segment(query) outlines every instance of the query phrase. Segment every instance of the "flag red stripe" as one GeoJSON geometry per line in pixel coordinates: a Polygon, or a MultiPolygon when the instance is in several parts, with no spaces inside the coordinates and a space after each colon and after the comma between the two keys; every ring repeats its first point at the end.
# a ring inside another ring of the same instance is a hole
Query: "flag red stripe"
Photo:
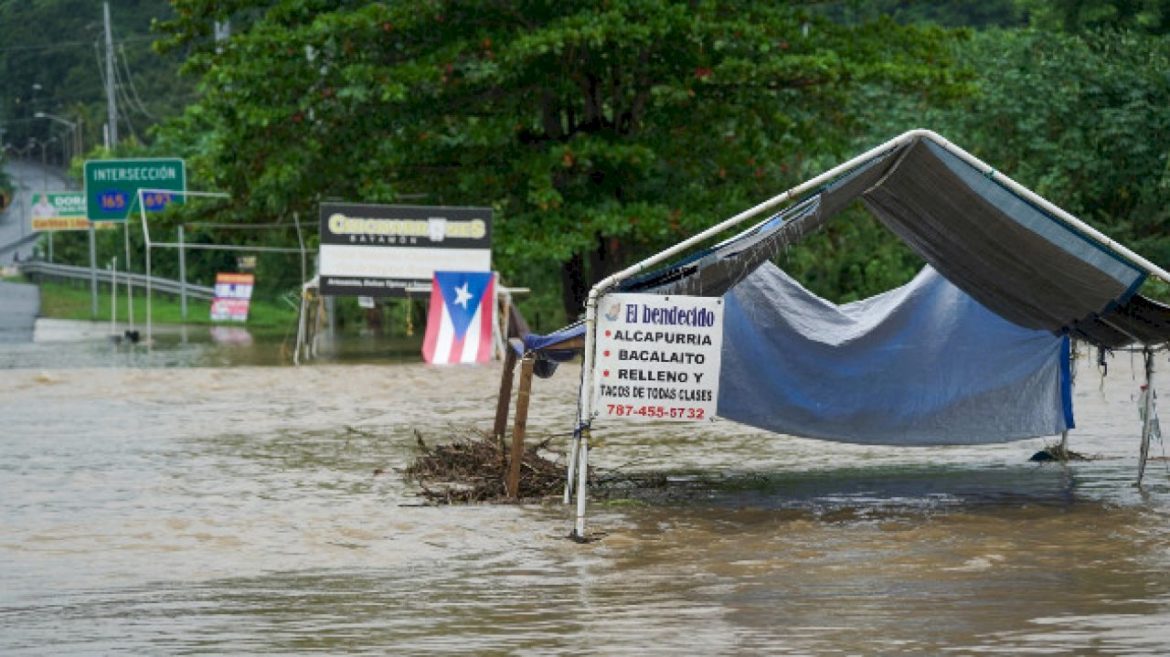
{"type": "Polygon", "coordinates": [[[450,348],[445,362],[455,364],[462,362],[462,350],[468,336],[465,333],[464,338],[453,338],[450,344],[450,348]]]}
{"type": "Polygon", "coordinates": [[[486,287],[480,302],[480,312],[481,316],[480,325],[479,345],[477,353],[477,362],[484,363],[491,361],[492,351],[492,331],[494,320],[495,303],[494,286],[494,275],[486,287]]]}
{"type": "Polygon", "coordinates": [[[429,304],[427,325],[423,347],[423,356],[426,363],[434,363],[436,346],[444,303],[437,279],[433,277],[431,294],[429,304]]]}

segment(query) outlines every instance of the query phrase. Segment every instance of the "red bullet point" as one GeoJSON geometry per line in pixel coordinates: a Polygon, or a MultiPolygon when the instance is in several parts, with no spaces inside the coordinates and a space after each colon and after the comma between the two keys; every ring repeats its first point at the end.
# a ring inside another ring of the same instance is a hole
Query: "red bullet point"
{"type": "Polygon", "coordinates": [[[609,372],[608,370],[604,370],[603,373],[603,377],[607,377],[609,376],[609,372]]]}

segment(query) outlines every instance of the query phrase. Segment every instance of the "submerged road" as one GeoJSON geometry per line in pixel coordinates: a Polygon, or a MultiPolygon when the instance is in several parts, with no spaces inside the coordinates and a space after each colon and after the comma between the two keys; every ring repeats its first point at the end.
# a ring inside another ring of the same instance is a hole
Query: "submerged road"
{"type": "MultiPolygon", "coordinates": [[[[31,228],[31,218],[29,210],[31,194],[45,190],[59,190],[67,188],[67,183],[58,170],[27,160],[7,160],[5,166],[13,184],[14,200],[7,210],[0,214],[0,265],[7,265],[32,258],[36,237],[31,228]]],[[[28,342],[32,340],[35,321],[40,309],[39,289],[34,285],[0,282],[0,343],[28,342]]]]}
{"type": "MultiPolygon", "coordinates": [[[[44,167],[38,162],[11,159],[6,161],[5,168],[12,180],[15,199],[8,209],[0,215],[0,265],[12,264],[15,260],[26,260],[32,256],[35,243],[35,237],[31,229],[31,216],[29,211],[31,195],[45,190],[56,191],[72,188],[61,175],[59,170],[52,167],[44,167]]],[[[0,304],[0,315],[4,307],[0,304]]]]}
{"type": "Polygon", "coordinates": [[[39,312],[40,302],[39,288],[35,285],[9,282],[0,282],[0,343],[27,342],[32,340],[35,321],[39,312]]]}

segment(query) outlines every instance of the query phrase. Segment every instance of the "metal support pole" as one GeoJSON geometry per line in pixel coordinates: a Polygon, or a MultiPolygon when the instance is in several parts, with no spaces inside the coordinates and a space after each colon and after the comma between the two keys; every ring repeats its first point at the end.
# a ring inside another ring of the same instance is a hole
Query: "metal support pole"
{"type": "Polygon", "coordinates": [[[147,236],[144,255],[146,276],[145,285],[146,319],[147,323],[147,348],[150,349],[153,343],[152,336],[153,321],[152,320],[152,271],[151,250],[149,240],[147,236]]]}
{"type": "Polygon", "coordinates": [[[589,428],[582,428],[578,449],[579,453],[577,468],[578,479],[577,490],[577,511],[575,528],[573,538],[580,542],[586,541],[585,528],[585,520],[587,489],[588,455],[589,428]]]}
{"type": "Polygon", "coordinates": [[[296,342],[293,354],[293,361],[294,365],[299,365],[301,350],[305,349],[306,316],[308,308],[307,292],[302,285],[300,304],[298,316],[298,326],[296,342]]]}
{"type": "Polygon", "coordinates": [[[507,317],[510,307],[506,293],[502,292],[498,272],[492,272],[493,288],[493,306],[498,312],[496,321],[492,325],[492,332],[493,358],[503,358],[505,350],[510,350],[507,344],[507,317]],[[502,318],[504,323],[499,322],[502,318]]]}
{"type": "Polygon", "coordinates": [[[329,339],[332,344],[337,338],[336,297],[331,296],[326,297],[326,310],[328,317],[328,323],[329,339]]]}
{"type": "Polygon", "coordinates": [[[88,228],[89,255],[91,288],[91,319],[96,320],[98,315],[98,287],[96,261],[96,241],[94,224],[90,222],[88,228]]]}
{"type": "Polygon", "coordinates": [[[130,221],[123,221],[125,253],[126,258],[124,270],[127,274],[126,278],[127,298],[128,314],[127,325],[129,329],[134,329],[135,323],[133,308],[133,293],[129,276],[131,263],[131,254],[129,234],[129,229],[130,221]]]}
{"type": "Polygon", "coordinates": [[[574,489],[574,481],[580,442],[580,432],[576,430],[571,440],[567,457],[567,466],[566,481],[563,496],[563,504],[567,505],[571,502],[574,489]]]}
{"type": "Polygon", "coordinates": [[[315,310],[312,334],[310,341],[310,356],[316,358],[318,353],[319,345],[318,341],[323,329],[323,322],[325,297],[318,293],[316,306],[315,310]]]}
{"type": "Polygon", "coordinates": [[[298,243],[300,251],[300,257],[301,275],[300,282],[302,285],[307,282],[307,258],[301,225],[300,225],[298,212],[294,212],[293,215],[295,228],[297,233],[298,243]]]}
{"type": "Polygon", "coordinates": [[[179,277],[180,287],[180,297],[181,319],[186,322],[188,315],[186,267],[184,241],[184,227],[181,223],[177,228],[178,234],[179,277]]]}
{"type": "Polygon", "coordinates": [[[1142,428],[1137,480],[1136,485],[1140,486],[1143,478],[1148,458],[1150,440],[1153,427],[1154,403],[1155,392],[1153,386],[1154,363],[1153,352],[1148,347],[1143,350],[1143,356],[1145,368],[1145,395],[1143,401],[1142,417],[1143,423],[1142,428]]]}
{"type": "Polygon", "coordinates": [[[528,354],[521,360],[521,372],[517,400],[516,411],[506,484],[508,496],[514,499],[519,498],[519,481],[524,449],[524,441],[530,397],[535,356],[528,354]]]}
{"type": "Polygon", "coordinates": [[[117,256],[114,256],[111,261],[110,266],[111,303],[111,337],[116,336],[116,301],[117,289],[116,276],[117,256]]]}

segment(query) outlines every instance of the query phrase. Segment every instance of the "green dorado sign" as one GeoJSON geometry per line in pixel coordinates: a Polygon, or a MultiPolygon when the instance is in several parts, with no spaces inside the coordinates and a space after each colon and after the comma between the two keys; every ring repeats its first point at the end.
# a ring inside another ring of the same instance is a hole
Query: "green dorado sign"
{"type": "Polygon", "coordinates": [[[182,203],[182,194],[176,195],[172,193],[186,191],[185,163],[182,159],[166,158],[142,159],[88,160],[84,165],[86,213],[90,221],[125,221],[132,209],[136,209],[139,190],[149,190],[142,194],[146,211],[160,210],[170,203],[182,203]]]}

